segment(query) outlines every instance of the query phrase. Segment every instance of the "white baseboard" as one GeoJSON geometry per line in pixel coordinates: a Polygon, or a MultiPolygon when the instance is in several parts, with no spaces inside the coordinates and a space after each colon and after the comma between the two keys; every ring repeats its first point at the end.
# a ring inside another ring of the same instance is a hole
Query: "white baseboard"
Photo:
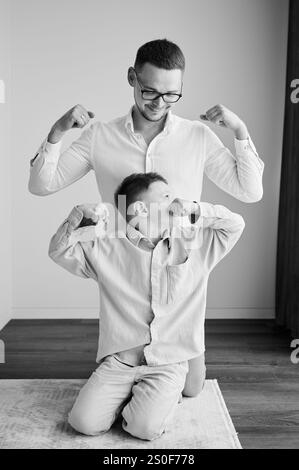
{"type": "Polygon", "coordinates": [[[7,316],[5,318],[1,318],[0,316],[0,331],[4,328],[9,321],[10,321],[11,317],[7,316]]]}
{"type": "MultiPolygon", "coordinates": [[[[13,308],[13,312],[12,319],[98,319],[99,313],[98,308],[13,308]]],[[[261,309],[257,308],[234,308],[236,307],[228,308],[227,307],[222,309],[216,308],[207,308],[206,318],[209,319],[275,319],[275,313],[274,308],[261,309]]]]}

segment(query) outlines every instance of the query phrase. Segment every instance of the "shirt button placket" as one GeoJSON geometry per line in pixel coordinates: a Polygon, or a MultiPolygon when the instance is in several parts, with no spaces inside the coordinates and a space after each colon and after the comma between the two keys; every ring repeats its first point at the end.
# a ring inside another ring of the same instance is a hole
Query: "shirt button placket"
{"type": "Polygon", "coordinates": [[[151,172],[152,170],[152,161],[150,157],[151,154],[148,151],[146,154],[146,173],[151,172]]]}
{"type": "Polygon", "coordinates": [[[152,142],[148,147],[146,154],[146,172],[149,172],[154,171],[152,156],[153,154],[153,147],[152,142]]]}

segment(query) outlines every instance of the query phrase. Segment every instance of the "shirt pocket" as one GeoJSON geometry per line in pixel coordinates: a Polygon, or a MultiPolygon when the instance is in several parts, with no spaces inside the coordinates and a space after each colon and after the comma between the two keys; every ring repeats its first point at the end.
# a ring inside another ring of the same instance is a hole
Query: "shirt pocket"
{"type": "Polygon", "coordinates": [[[177,265],[166,265],[167,275],[167,303],[170,304],[186,297],[193,291],[194,287],[194,273],[190,256],[181,264],[177,265]]]}

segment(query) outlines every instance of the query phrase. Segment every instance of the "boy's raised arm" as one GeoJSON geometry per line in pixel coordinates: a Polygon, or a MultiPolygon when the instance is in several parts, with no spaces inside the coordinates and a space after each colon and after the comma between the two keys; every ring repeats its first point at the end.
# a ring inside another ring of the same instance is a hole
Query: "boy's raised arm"
{"type": "Polygon", "coordinates": [[[48,254],[52,260],[70,272],[78,276],[85,278],[91,278],[97,281],[97,273],[95,269],[96,252],[96,235],[95,226],[99,220],[99,216],[96,212],[97,204],[85,204],[83,205],[75,206],[67,218],[60,226],[57,231],[52,237],[49,246],[48,254]]]}
{"type": "Polygon", "coordinates": [[[245,227],[245,223],[242,216],[229,210],[225,206],[203,202],[190,201],[177,198],[172,201],[169,207],[169,212],[175,216],[188,216],[191,225],[183,228],[184,238],[188,242],[188,246],[193,249],[195,248],[200,250],[202,255],[202,262],[208,270],[212,270],[215,265],[229,252],[239,239],[245,227]]]}
{"type": "Polygon", "coordinates": [[[240,238],[245,226],[245,222],[242,216],[229,210],[225,206],[212,204],[205,202],[197,203],[202,230],[199,231],[199,236],[202,237],[201,249],[208,269],[210,270],[230,251],[240,238]]]}

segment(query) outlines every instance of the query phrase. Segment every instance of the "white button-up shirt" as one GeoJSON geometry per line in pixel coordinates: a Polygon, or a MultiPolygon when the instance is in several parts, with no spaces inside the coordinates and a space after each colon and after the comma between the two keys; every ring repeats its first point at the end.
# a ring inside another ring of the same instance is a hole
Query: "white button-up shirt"
{"type": "Polygon", "coordinates": [[[168,364],[188,360],[198,356],[205,351],[204,332],[207,286],[209,275],[213,268],[232,248],[240,237],[245,225],[243,218],[223,206],[200,202],[201,214],[196,224],[183,227],[176,227],[171,232],[165,231],[162,237],[155,246],[129,224],[125,232],[109,233],[103,238],[92,237],[90,241],[80,241],[80,223],[84,214],[77,205],[50,240],[49,256],[57,263],[72,273],[84,278],[92,278],[97,282],[100,293],[99,340],[97,358],[99,363],[108,355],[125,353],[123,360],[134,365],[140,364],[142,353],[148,366],[168,364]]]}
{"type": "Polygon", "coordinates": [[[234,139],[235,154],[225,147],[213,131],[204,123],[181,118],[169,111],[163,131],[154,138],[148,146],[142,136],[134,131],[132,108],[127,115],[106,123],[96,122],[82,132],[81,136],[67,149],[61,153],[61,141],[53,145],[45,140],[32,160],[30,168],[29,189],[33,194],[46,195],[60,190],[81,178],[91,170],[94,170],[99,191],[103,201],[112,204],[114,191],[124,178],[133,173],[156,172],[161,174],[183,199],[200,201],[204,173],[219,187],[241,201],[252,202],[260,200],[263,194],[262,179],[264,164],[258,155],[250,137],[244,140],[234,139]]]}

